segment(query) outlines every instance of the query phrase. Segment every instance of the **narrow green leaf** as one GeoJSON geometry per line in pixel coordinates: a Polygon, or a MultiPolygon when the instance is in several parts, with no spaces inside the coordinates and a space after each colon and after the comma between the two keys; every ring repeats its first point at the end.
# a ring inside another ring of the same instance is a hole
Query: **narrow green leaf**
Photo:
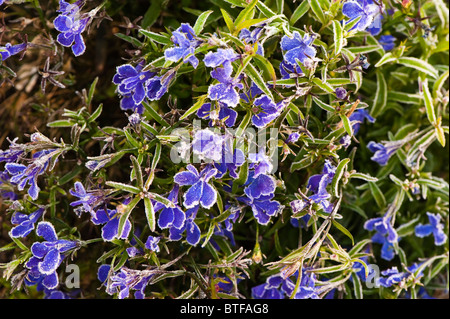
{"type": "Polygon", "coordinates": [[[382,72],[378,71],[377,73],[376,71],[377,84],[377,88],[374,99],[373,106],[370,113],[373,117],[377,118],[383,111],[386,106],[387,102],[388,93],[387,84],[384,76],[382,72]]]}
{"type": "Polygon", "coordinates": [[[57,121],[52,121],[54,122],[47,123],[47,127],[53,127],[51,128],[62,127],[73,127],[76,123],[74,121],[70,120],[55,120],[57,121]]]}
{"type": "Polygon", "coordinates": [[[311,8],[314,13],[315,17],[317,17],[322,24],[326,24],[327,20],[325,16],[324,11],[321,7],[320,4],[320,2],[316,0],[308,0],[308,2],[311,8]]]}
{"type": "Polygon", "coordinates": [[[388,63],[392,62],[397,61],[397,57],[393,56],[393,55],[390,51],[380,58],[380,59],[375,65],[376,69],[377,68],[387,63],[388,63]]]}
{"type": "Polygon", "coordinates": [[[422,83],[422,87],[423,97],[425,105],[426,113],[429,121],[432,125],[436,126],[436,116],[433,103],[433,99],[430,92],[428,85],[428,79],[425,79],[422,83]]]}
{"type": "Polygon", "coordinates": [[[163,126],[170,127],[171,125],[165,121],[159,113],[155,110],[153,108],[150,104],[144,101],[142,103],[147,111],[149,112],[151,117],[156,121],[163,126]]]}
{"type": "Polygon", "coordinates": [[[143,180],[142,169],[140,164],[136,158],[135,156],[131,155],[130,158],[132,162],[133,168],[133,172],[135,173],[130,174],[136,177],[137,187],[142,190],[143,188],[143,180]]]}
{"type": "Polygon", "coordinates": [[[134,186],[118,182],[108,181],[106,181],[105,184],[115,189],[135,194],[139,194],[141,191],[140,189],[134,186]]]}
{"type": "Polygon", "coordinates": [[[344,37],[343,30],[342,26],[340,22],[336,20],[333,20],[333,32],[335,49],[335,53],[336,55],[340,54],[341,51],[344,45],[344,37]]]}
{"type": "Polygon", "coordinates": [[[192,106],[180,117],[180,121],[185,119],[190,115],[196,112],[204,103],[207,97],[208,96],[206,94],[199,97],[198,98],[196,103],[192,106]]]}
{"type": "Polygon", "coordinates": [[[221,8],[220,10],[222,14],[224,20],[230,33],[234,33],[235,27],[232,17],[223,9],[221,8]]]}
{"type": "Polygon", "coordinates": [[[138,148],[140,147],[139,141],[137,141],[129,131],[131,129],[126,127],[126,128],[123,129],[123,131],[125,134],[127,140],[131,145],[132,146],[138,148]]]}
{"type": "Polygon", "coordinates": [[[250,18],[251,20],[252,12],[259,0],[252,0],[240,13],[236,19],[235,21],[235,25],[238,26],[243,22],[249,19],[250,18]]]}
{"type": "Polygon", "coordinates": [[[302,1],[297,7],[292,14],[289,21],[291,25],[294,25],[303,15],[307,13],[310,8],[310,6],[308,1],[302,1]]]}
{"type": "Polygon", "coordinates": [[[360,278],[359,277],[356,273],[353,272],[352,275],[352,279],[354,288],[355,298],[358,299],[363,299],[363,290],[360,278]]]}
{"type": "Polygon", "coordinates": [[[215,223],[211,222],[208,230],[205,237],[204,241],[201,246],[202,248],[206,246],[209,242],[209,241],[214,233],[214,232],[216,225],[215,223]]]}
{"type": "Polygon", "coordinates": [[[202,31],[206,23],[207,19],[212,12],[213,12],[212,10],[208,10],[208,11],[203,12],[197,19],[194,25],[193,29],[196,35],[198,36],[202,31]]]}
{"type": "Polygon", "coordinates": [[[344,128],[348,135],[353,136],[353,129],[349,119],[345,114],[339,114],[340,117],[344,128]]]}
{"type": "Polygon", "coordinates": [[[114,35],[123,40],[127,42],[132,44],[133,46],[138,47],[138,48],[143,46],[143,43],[137,39],[131,36],[128,36],[124,34],[117,32],[119,33],[115,33],[114,35]]]}
{"type": "Polygon", "coordinates": [[[408,67],[413,68],[429,75],[433,77],[434,78],[438,78],[438,72],[432,65],[425,61],[417,58],[411,57],[401,57],[397,59],[397,63],[401,64],[408,67]]]}
{"type": "Polygon", "coordinates": [[[275,70],[273,66],[268,59],[258,54],[257,54],[253,56],[255,62],[262,71],[263,69],[263,73],[268,75],[269,77],[272,81],[272,83],[276,84],[277,80],[277,76],[275,70]]]}
{"type": "Polygon", "coordinates": [[[88,123],[90,123],[94,121],[101,115],[103,108],[103,104],[100,104],[97,108],[90,116],[87,120],[88,123]]]}
{"type": "Polygon", "coordinates": [[[386,206],[386,200],[384,195],[376,183],[372,182],[369,183],[369,188],[372,194],[372,195],[376,202],[378,207],[383,210],[386,206]]]}
{"type": "Polygon", "coordinates": [[[124,211],[120,217],[119,220],[118,230],[118,234],[122,234],[127,220],[128,220],[131,213],[135,207],[139,202],[141,198],[139,196],[135,196],[126,207],[124,211]]]}
{"type": "Polygon", "coordinates": [[[145,212],[148,224],[151,231],[154,231],[156,227],[155,214],[153,204],[152,204],[150,199],[146,197],[144,199],[145,212]]]}
{"type": "Polygon", "coordinates": [[[250,63],[249,63],[246,68],[245,67],[244,73],[248,75],[253,82],[264,92],[267,96],[273,100],[273,97],[271,92],[267,87],[263,78],[257,69],[250,63]]]}
{"type": "Polygon", "coordinates": [[[161,44],[166,45],[171,43],[170,38],[169,36],[152,32],[147,30],[141,29],[140,28],[139,32],[151,40],[161,44]]]}
{"type": "Polygon", "coordinates": [[[332,224],[344,234],[351,239],[352,243],[353,246],[354,244],[354,240],[352,234],[342,225],[335,220],[333,218],[332,223],[332,224]]]}
{"type": "Polygon", "coordinates": [[[350,159],[348,158],[344,158],[346,159],[341,160],[338,165],[337,165],[335,174],[332,181],[332,191],[334,196],[338,197],[340,196],[338,187],[339,185],[339,181],[341,180],[347,166],[350,161],[350,159]]]}
{"type": "Polygon", "coordinates": [[[377,182],[378,180],[378,178],[371,176],[367,174],[355,172],[349,175],[349,178],[355,178],[364,180],[370,182],[377,182]]]}

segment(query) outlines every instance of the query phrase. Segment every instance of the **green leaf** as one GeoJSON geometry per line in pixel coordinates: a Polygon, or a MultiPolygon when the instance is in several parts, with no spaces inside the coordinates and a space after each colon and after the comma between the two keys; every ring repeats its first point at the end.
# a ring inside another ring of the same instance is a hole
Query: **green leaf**
{"type": "Polygon", "coordinates": [[[144,199],[145,212],[148,224],[151,231],[154,231],[156,227],[155,214],[153,204],[152,204],[150,199],[146,197],[144,199]]]}
{"type": "Polygon", "coordinates": [[[246,68],[245,67],[244,73],[248,75],[253,82],[266,94],[269,98],[273,100],[273,97],[271,92],[267,87],[263,78],[256,68],[250,63],[249,63],[246,68]]]}
{"type": "Polygon", "coordinates": [[[344,234],[351,239],[352,243],[353,246],[354,244],[354,240],[352,234],[342,225],[335,220],[333,218],[332,223],[332,224],[344,234]]]}
{"type": "Polygon", "coordinates": [[[132,146],[138,148],[140,147],[140,145],[139,141],[136,140],[130,132],[128,131],[131,129],[127,127],[123,129],[123,131],[125,134],[127,140],[131,145],[132,146]]]}
{"type": "Polygon", "coordinates": [[[434,78],[438,78],[438,72],[432,65],[427,62],[417,58],[411,57],[401,57],[397,59],[397,63],[401,64],[410,68],[413,68],[429,75],[433,77],[434,78]]]}
{"type": "Polygon", "coordinates": [[[340,54],[341,51],[344,45],[344,38],[343,29],[341,24],[339,21],[333,20],[333,32],[335,49],[335,53],[336,55],[340,54]]]}
{"type": "Polygon", "coordinates": [[[73,127],[76,123],[72,120],[58,120],[56,121],[52,121],[54,122],[47,123],[47,127],[53,127],[51,128],[62,127],[73,127]]]}
{"type": "Polygon", "coordinates": [[[377,73],[376,71],[377,84],[377,88],[374,99],[373,106],[370,113],[373,117],[377,118],[383,111],[386,106],[387,102],[388,92],[387,84],[384,76],[383,73],[378,71],[377,73]]]}
{"type": "Polygon", "coordinates": [[[321,108],[328,112],[334,113],[335,111],[334,107],[330,106],[332,105],[327,104],[322,101],[317,97],[314,96],[313,99],[314,102],[321,108]]]}
{"type": "Polygon", "coordinates": [[[349,178],[355,178],[364,180],[370,182],[377,182],[378,180],[378,178],[371,176],[367,174],[355,172],[349,175],[349,178]]]}
{"type": "Polygon", "coordinates": [[[123,231],[125,224],[129,217],[131,213],[135,207],[139,202],[141,198],[139,196],[135,196],[126,207],[119,219],[118,232],[120,235],[124,232],[123,231]]]}
{"type": "Polygon", "coordinates": [[[307,13],[310,8],[310,6],[308,1],[302,1],[297,7],[292,14],[289,21],[291,25],[294,25],[303,15],[307,13]]]}
{"type": "Polygon", "coordinates": [[[383,210],[386,206],[386,200],[384,195],[376,183],[372,182],[369,183],[369,188],[372,194],[372,195],[376,202],[378,207],[383,210]]]}
{"type": "Polygon", "coordinates": [[[270,9],[267,5],[260,1],[261,2],[257,2],[257,6],[259,10],[260,10],[262,14],[268,18],[271,18],[277,15],[275,12],[270,9]]]}
{"type": "Polygon", "coordinates": [[[377,68],[387,63],[388,63],[392,62],[397,61],[397,57],[395,57],[390,51],[380,58],[380,59],[375,65],[376,69],[377,68]]]}
{"type": "Polygon", "coordinates": [[[209,16],[213,11],[212,10],[208,10],[208,11],[202,13],[197,19],[194,25],[193,29],[196,35],[199,35],[202,31],[205,25],[206,21],[209,16]]]}
{"type": "Polygon", "coordinates": [[[258,54],[257,54],[253,56],[255,62],[262,71],[263,69],[263,73],[268,75],[271,80],[275,84],[277,80],[277,76],[275,70],[273,66],[268,59],[258,54]]]}
{"type": "Polygon", "coordinates": [[[232,17],[223,9],[221,8],[220,10],[222,14],[224,20],[230,33],[234,33],[235,27],[232,17]]]}
{"type": "Polygon", "coordinates": [[[216,225],[215,223],[211,222],[208,230],[205,237],[204,241],[201,246],[202,248],[206,246],[214,233],[214,232],[216,225]]]}
{"type": "Polygon", "coordinates": [[[133,167],[133,171],[131,175],[136,177],[137,185],[138,188],[142,190],[143,188],[143,179],[141,166],[135,156],[131,155],[130,158],[132,162],[133,167]]]}
{"type": "Polygon", "coordinates": [[[356,273],[353,272],[352,275],[352,279],[354,288],[355,298],[358,299],[363,299],[363,290],[360,278],[359,277],[356,273]]]}
{"type": "Polygon", "coordinates": [[[425,79],[422,83],[422,87],[423,97],[425,105],[426,113],[429,121],[432,125],[436,126],[436,121],[437,121],[433,103],[433,99],[431,95],[431,93],[428,86],[428,79],[425,79]]]}
{"type": "Polygon", "coordinates": [[[145,29],[146,29],[152,26],[156,21],[160,15],[163,6],[164,0],[153,0],[149,2],[151,4],[144,15],[144,16],[141,23],[141,27],[145,29]]]}
{"type": "Polygon", "coordinates": [[[190,115],[198,111],[204,103],[207,97],[207,94],[201,95],[203,96],[198,97],[197,102],[192,106],[180,117],[180,121],[185,119],[190,115]]]}
{"type": "Polygon", "coordinates": [[[138,47],[138,48],[143,46],[143,43],[137,39],[133,37],[129,36],[126,35],[118,32],[119,33],[115,33],[114,35],[123,40],[127,42],[132,44],[133,46],[138,47]]]}
{"type": "Polygon", "coordinates": [[[349,136],[353,136],[353,129],[349,119],[345,114],[339,114],[340,117],[344,128],[347,133],[349,136]]]}
{"type": "Polygon", "coordinates": [[[118,182],[108,181],[106,181],[105,184],[115,189],[135,194],[139,194],[141,191],[140,189],[134,186],[118,182]]]}
{"type": "Polygon", "coordinates": [[[100,104],[95,111],[91,114],[87,120],[88,123],[90,123],[94,121],[101,115],[103,108],[103,104],[100,104]]]}
{"type": "Polygon", "coordinates": [[[170,36],[165,35],[152,32],[147,30],[141,29],[138,31],[146,37],[150,39],[155,42],[165,45],[167,45],[171,43],[170,38],[170,36]]]}
{"type": "MultiPolygon", "coordinates": [[[[380,46],[378,45],[369,45],[365,46],[360,46],[348,48],[349,51],[355,54],[365,54],[376,51],[380,49],[380,46]]],[[[332,22],[337,22],[335,21],[334,21],[332,22]]]]}
{"type": "Polygon", "coordinates": [[[256,24],[258,24],[267,20],[266,18],[263,18],[259,19],[252,19],[246,20],[242,22],[238,25],[236,26],[235,33],[236,34],[240,31],[245,28],[247,28],[247,29],[256,24]]]}
{"type": "Polygon", "coordinates": [[[324,91],[328,93],[330,93],[334,94],[335,89],[327,82],[323,82],[320,78],[314,78],[313,77],[312,82],[318,86],[324,91]]]}
{"type": "Polygon", "coordinates": [[[327,20],[324,13],[324,10],[322,9],[318,0],[308,0],[308,2],[311,8],[314,13],[315,17],[317,17],[319,20],[323,25],[326,24],[327,20]]]}
{"type": "Polygon", "coordinates": [[[160,124],[163,126],[168,127],[172,126],[166,121],[165,121],[159,113],[155,110],[153,108],[151,105],[144,101],[142,103],[147,111],[151,114],[149,115],[160,124]]]}
{"type": "Polygon", "coordinates": [[[350,159],[348,158],[344,158],[346,159],[341,160],[337,166],[335,174],[332,181],[332,191],[334,196],[339,197],[340,197],[338,186],[339,185],[339,181],[341,180],[347,166],[350,161],[350,159]]]}

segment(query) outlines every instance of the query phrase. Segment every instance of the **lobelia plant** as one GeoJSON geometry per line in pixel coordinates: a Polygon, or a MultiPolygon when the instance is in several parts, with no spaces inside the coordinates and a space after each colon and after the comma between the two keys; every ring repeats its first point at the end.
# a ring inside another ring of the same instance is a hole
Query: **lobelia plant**
{"type": "Polygon", "coordinates": [[[0,1],[3,11],[21,8],[36,17],[43,30],[22,29],[36,38],[29,42],[14,40],[12,32],[0,36],[0,67],[3,87],[19,81],[33,53],[48,52],[37,72],[45,83],[51,62],[55,65],[51,90],[25,90],[40,105],[60,105],[57,109],[33,107],[43,114],[52,110],[50,119],[22,136],[7,132],[0,154],[0,203],[2,227],[1,267],[8,297],[63,298],[224,298],[285,299],[442,298],[448,290],[448,115],[449,89],[448,40],[449,18],[445,1],[343,0],[264,1],[254,0],[205,1],[204,5],[188,1],[186,11],[154,4],[141,9],[142,3],[119,6],[116,0],[94,1],[22,1],[0,1]],[[76,264],[84,277],[76,291],[67,285],[64,266],[76,264]],[[105,29],[112,30],[109,41],[115,41],[107,60],[91,40],[103,41],[105,29]],[[99,72],[80,72],[80,65],[94,56],[99,72]],[[56,103],[60,93],[79,97],[76,103],[56,103]],[[131,20],[141,15],[142,9],[148,9],[142,19],[131,20]],[[124,13],[131,14],[120,26],[124,13]]]}

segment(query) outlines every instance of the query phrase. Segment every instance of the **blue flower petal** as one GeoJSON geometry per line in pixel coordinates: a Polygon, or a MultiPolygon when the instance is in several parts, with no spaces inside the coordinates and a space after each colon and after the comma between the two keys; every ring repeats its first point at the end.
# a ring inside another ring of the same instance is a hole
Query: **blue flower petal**
{"type": "Polygon", "coordinates": [[[59,266],[62,260],[61,255],[58,249],[57,248],[53,248],[45,255],[42,261],[38,264],[38,268],[41,273],[49,275],[50,274],[54,273],[59,266]]]}
{"type": "Polygon", "coordinates": [[[54,289],[58,286],[59,282],[59,280],[56,272],[52,272],[54,273],[49,274],[43,278],[42,284],[44,285],[44,287],[50,290],[54,289]]]}
{"type": "Polygon", "coordinates": [[[51,223],[42,221],[42,222],[39,223],[37,227],[37,232],[36,232],[38,236],[42,237],[47,241],[51,242],[59,240],[58,239],[54,227],[51,223]]]}

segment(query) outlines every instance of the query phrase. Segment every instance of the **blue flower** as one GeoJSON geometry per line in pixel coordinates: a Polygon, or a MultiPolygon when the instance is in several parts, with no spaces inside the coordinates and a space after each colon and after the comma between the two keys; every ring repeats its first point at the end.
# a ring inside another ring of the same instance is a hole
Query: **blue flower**
{"type": "Polygon", "coordinates": [[[101,190],[96,190],[87,192],[81,182],[75,182],[74,189],[70,189],[69,192],[72,195],[80,199],[70,203],[70,206],[81,206],[78,211],[90,212],[91,214],[95,214],[95,208],[99,206],[104,203],[104,199],[105,195],[101,190]]]}
{"type": "Polygon", "coordinates": [[[231,127],[235,125],[236,120],[237,116],[237,112],[223,104],[219,103],[216,108],[212,107],[212,103],[204,103],[197,112],[197,116],[204,119],[209,120],[209,126],[214,126],[220,123],[225,123],[226,127],[231,127]]]}
{"type": "MultiPolygon", "coordinates": [[[[258,42],[262,28],[254,28],[253,31],[249,31],[248,29],[244,28],[240,31],[239,38],[239,39],[243,41],[247,44],[254,44],[258,42]]],[[[256,54],[258,54],[262,56],[264,56],[264,51],[263,46],[258,43],[257,45],[257,49],[256,54]]]]}
{"type": "Polygon", "coordinates": [[[219,81],[219,84],[211,85],[208,90],[208,97],[212,100],[217,100],[225,104],[229,107],[236,107],[239,101],[239,95],[235,89],[243,89],[243,85],[240,82],[242,78],[242,74],[237,78],[231,77],[233,70],[231,62],[239,58],[239,56],[230,49],[218,49],[218,52],[209,52],[204,59],[205,66],[216,68],[210,72],[211,77],[219,81]]]}
{"type": "Polygon", "coordinates": [[[156,252],[156,253],[160,251],[160,249],[158,245],[159,241],[160,241],[160,237],[148,236],[147,240],[145,244],[145,247],[150,250],[156,252]]]}
{"type": "Polygon", "coordinates": [[[286,144],[292,144],[297,142],[300,137],[300,134],[298,132],[295,132],[290,134],[289,135],[284,141],[286,144]]]}
{"type": "Polygon", "coordinates": [[[157,212],[161,210],[158,221],[158,225],[161,229],[170,228],[175,227],[173,228],[181,229],[184,225],[186,218],[185,214],[178,205],[178,198],[179,186],[175,184],[173,188],[167,198],[170,201],[174,204],[173,207],[168,207],[163,204],[157,201],[154,206],[154,211],[157,212]]]}
{"type": "Polygon", "coordinates": [[[10,232],[10,236],[14,238],[21,238],[25,237],[35,228],[35,224],[45,211],[43,208],[40,208],[28,215],[20,212],[16,212],[11,219],[11,223],[18,226],[13,227],[10,232]]]}
{"type": "Polygon", "coordinates": [[[182,23],[180,27],[172,33],[171,41],[177,46],[165,50],[164,55],[166,59],[173,62],[177,62],[182,58],[184,62],[188,62],[195,68],[199,65],[199,60],[194,56],[195,50],[202,41],[195,39],[196,35],[192,27],[187,23],[182,23]]]}
{"type": "Polygon", "coordinates": [[[27,43],[23,43],[15,45],[10,45],[12,44],[8,43],[4,45],[6,46],[0,46],[0,51],[1,61],[5,61],[7,59],[11,56],[15,55],[21,52],[26,49],[28,45],[27,43]]]}
{"type": "Polygon", "coordinates": [[[420,224],[415,227],[415,236],[422,238],[433,234],[434,238],[434,242],[436,246],[444,245],[447,240],[447,236],[444,230],[444,225],[440,221],[442,217],[438,214],[434,214],[427,212],[429,223],[424,225],[420,224]]]}
{"type": "Polygon", "coordinates": [[[43,150],[35,153],[32,157],[32,163],[27,166],[22,164],[12,163],[8,163],[4,166],[6,170],[11,176],[10,182],[17,184],[19,192],[23,190],[28,183],[31,187],[28,189],[28,193],[33,200],[36,200],[38,197],[40,189],[37,184],[37,177],[45,172],[48,166],[53,154],[52,155],[53,149],[43,150]]]}
{"type": "Polygon", "coordinates": [[[4,151],[0,150],[0,162],[7,162],[5,163],[15,162],[25,153],[21,144],[17,144],[16,141],[19,138],[16,138],[12,141],[10,141],[10,145],[8,149],[4,151]]]}
{"type": "Polygon", "coordinates": [[[271,160],[269,156],[266,155],[265,148],[260,148],[259,152],[257,153],[250,153],[248,154],[248,158],[251,163],[249,167],[249,168],[254,170],[254,174],[253,177],[255,178],[261,174],[269,174],[271,173],[273,169],[273,165],[271,160]]]}
{"type": "Polygon", "coordinates": [[[129,64],[122,65],[116,68],[116,73],[113,78],[113,83],[117,85],[117,92],[123,96],[120,106],[124,110],[133,110],[140,114],[144,113],[142,103],[148,94],[149,89],[147,85],[148,81],[154,77],[156,73],[148,71],[142,71],[144,65],[142,61],[135,67],[129,64]]]}
{"type": "Polygon", "coordinates": [[[222,154],[221,160],[214,163],[215,167],[218,171],[215,178],[219,179],[223,177],[228,170],[230,177],[235,179],[238,178],[237,169],[238,167],[242,166],[245,161],[245,156],[241,149],[235,149],[232,152],[232,147],[229,143],[225,142],[223,145],[222,154]]]}
{"type": "Polygon", "coordinates": [[[372,141],[370,142],[369,142],[367,146],[370,151],[374,153],[374,154],[371,158],[371,159],[379,164],[379,165],[384,166],[388,163],[388,161],[393,154],[402,146],[402,144],[397,142],[391,142],[377,143],[372,141]]]}
{"type": "MultiPolygon", "coordinates": [[[[143,271],[130,269],[126,267],[122,267],[119,273],[109,276],[111,283],[109,288],[107,288],[107,292],[112,293],[118,292],[118,299],[124,299],[129,297],[130,291],[131,289],[136,290],[134,297],[137,299],[143,299],[145,296],[144,291],[149,281],[154,275],[144,270],[143,271]]],[[[106,270],[102,270],[102,280],[104,275],[105,271],[106,270]]]]}
{"type": "Polygon", "coordinates": [[[382,277],[377,278],[377,279],[376,283],[386,288],[388,288],[397,283],[401,282],[404,278],[408,277],[408,274],[407,274],[403,272],[399,272],[397,267],[392,267],[392,268],[385,270],[381,272],[382,277]]]}
{"type": "Polygon", "coordinates": [[[279,116],[281,112],[284,107],[284,103],[280,102],[277,104],[270,99],[267,95],[263,95],[258,97],[254,102],[252,121],[253,125],[258,128],[263,128],[279,116]]]}
{"type": "Polygon", "coordinates": [[[55,229],[51,223],[42,221],[37,226],[36,234],[46,240],[45,242],[35,242],[31,247],[31,251],[33,255],[26,264],[26,266],[34,276],[36,278],[43,276],[42,284],[48,289],[52,289],[56,288],[59,282],[56,270],[62,262],[64,258],[64,253],[79,246],[77,241],[73,241],[58,239],[55,229]]]}
{"type": "Polygon", "coordinates": [[[282,37],[280,45],[282,50],[285,51],[284,56],[284,61],[294,67],[298,66],[297,60],[304,65],[306,59],[310,58],[315,57],[316,53],[316,49],[312,45],[314,38],[307,33],[302,37],[298,31],[293,31],[293,38],[288,37],[286,35],[282,37]]]}
{"type": "Polygon", "coordinates": [[[179,229],[174,227],[170,228],[169,233],[169,239],[173,241],[177,241],[181,239],[184,232],[186,232],[186,239],[189,244],[193,246],[197,245],[200,240],[201,232],[199,226],[195,222],[196,215],[198,211],[199,207],[198,205],[186,211],[186,220],[183,227],[179,229]]]}
{"type": "Polygon", "coordinates": [[[381,30],[381,24],[382,16],[378,5],[374,4],[372,0],[358,0],[356,1],[347,1],[343,6],[342,13],[350,19],[350,21],[359,17],[361,18],[352,29],[360,31],[365,31],[367,28],[371,34],[374,35],[378,34],[381,30]]]}
{"type": "Polygon", "coordinates": [[[129,234],[131,230],[131,223],[128,219],[126,221],[121,234],[118,234],[119,222],[120,216],[116,210],[104,209],[99,209],[91,215],[91,221],[96,225],[101,225],[106,224],[102,228],[102,238],[106,241],[111,241],[115,239],[127,239],[129,234]]]}
{"type": "Polygon", "coordinates": [[[203,129],[205,130],[200,130],[195,133],[194,138],[192,144],[194,154],[198,155],[201,160],[207,160],[220,161],[222,157],[222,148],[224,141],[224,137],[215,133],[208,129],[203,129]]]}
{"type": "Polygon", "coordinates": [[[385,51],[391,51],[395,46],[395,42],[396,38],[394,36],[390,35],[383,35],[379,37],[379,42],[382,46],[385,51]]]}
{"type": "Polygon", "coordinates": [[[219,84],[211,85],[208,90],[208,97],[212,100],[216,100],[221,102],[225,104],[229,107],[236,107],[239,101],[239,94],[237,93],[237,89],[243,89],[243,84],[241,83],[242,75],[235,79],[231,77],[232,71],[232,65],[226,65],[223,67],[219,67],[211,71],[211,76],[220,82],[219,84]]]}
{"type": "Polygon", "coordinates": [[[352,113],[349,117],[349,119],[352,124],[353,133],[356,134],[359,132],[360,126],[364,121],[366,119],[371,123],[373,123],[377,120],[370,115],[366,109],[357,109],[356,111],[352,113]]]}
{"type": "Polygon", "coordinates": [[[292,65],[284,60],[280,63],[279,67],[282,78],[283,79],[297,78],[305,76],[301,68],[298,64],[294,65],[292,65]]]}
{"type": "Polygon", "coordinates": [[[347,90],[345,88],[339,87],[335,89],[335,93],[337,98],[342,100],[346,99],[347,95],[347,90]]]}
{"type": "MultiPolygon", "coordinates": [[[[276,274],[267,278],[265,283],[261,285],[252,288],[252,297],[255,299],[285,299],[283,298],[292,296],[296,285],[290,278],[284,278],[284,274],[276,274]]],[[[319,299],[318,293],[318,289],[316,286],[316,276],[313,272],[309,272],[306,268],[302,268],[302,277],[298,289],[294,295],[294,299],[319,299]]],[[[298,271],[292,276],[294,277],[298,277],[298,271]]]]}
{"type": "Polygon", "coordinates": [[[75,56],[80,56],[85,52],[86,48],[83,38],[81,35],[85,30],[91,18],[88,16],[83,18],[83,15],[80,15],[80,6],[82,6],[82,2],[78,1],[77,3],[71,5],[64,1],[60,1],[60,10],[61,14],[57,16],[53,22],[56,30],[60,32],[57,38],[57,42],[66,47],[70,47],[75,56]]]}
{"type": "MultiPolygon", "coordinates": [[[[262,225],[267,225],[272,217],[276,216],[282,209],[282,205],[277,201],[272,199],[274,195],[262,195],[257,198],[243,197],[238,197],[237,199],[243,202],[247,205],[251,207],[254,216],[258,223],[262,225]]],[[[259,176],[264,176],[263,174],[259,176]]]]}
{"type": "Polygon", "coordinates": [[[232,49],[223,49],[219,48],[216,52],[208,52],[205,56],[203,61],[204,61],[205,66],[215,68],[221,66],[227,66],[231,67],[231,63],[239,58],[239,55],[235,53],[232,49]]]}
{"type": "Polygon", "coordinates": [[[176,174],[174,177],[174,182],[181,186],[192,185],[184,195],[184,201],[183,203],[186,208],[192,208],[200,204],[203,207],[209,209],[214,205],[217,199],[217,191],[207,182],[217,174],[217,170],[211,166],[207,166],[199,173],[197,169],[193,165],[189,164],[187,170],[176,174]]]}
{"type": "Polygon", "coordinates": [[[385,216],[371,219],[365,222],[364,229],[371,231],[375,230],[376,234],[372,237],[372,241],[376,243],[382,244],[381,257],[384,259],[389,261],[393,259],[395,255],[394,244],[398,243],[400,239],[397,234],[397,233],[391,224],[391,217],[386,215],[385,216]]]}
{"type": "Polygon", "coordinates": [[[248,178],[245,184],[244,192],[250,200],[259,198],[262,196],[273,196],[276,188],[276,184],[275,180],[272,176],[264,174],[260,174],[256,177],[254,176],[254,172],[250,170],[248,178]]]}
{"type": "Polygon", "coordinates": [[[246,103],[250,103],[250,101],[252,101],[259,95],[263,93],[263,92],[253,81],[252,83],[249,90],[246,92],[244,92],[240,93],[240,98],[246,102],[246,103]]]}

